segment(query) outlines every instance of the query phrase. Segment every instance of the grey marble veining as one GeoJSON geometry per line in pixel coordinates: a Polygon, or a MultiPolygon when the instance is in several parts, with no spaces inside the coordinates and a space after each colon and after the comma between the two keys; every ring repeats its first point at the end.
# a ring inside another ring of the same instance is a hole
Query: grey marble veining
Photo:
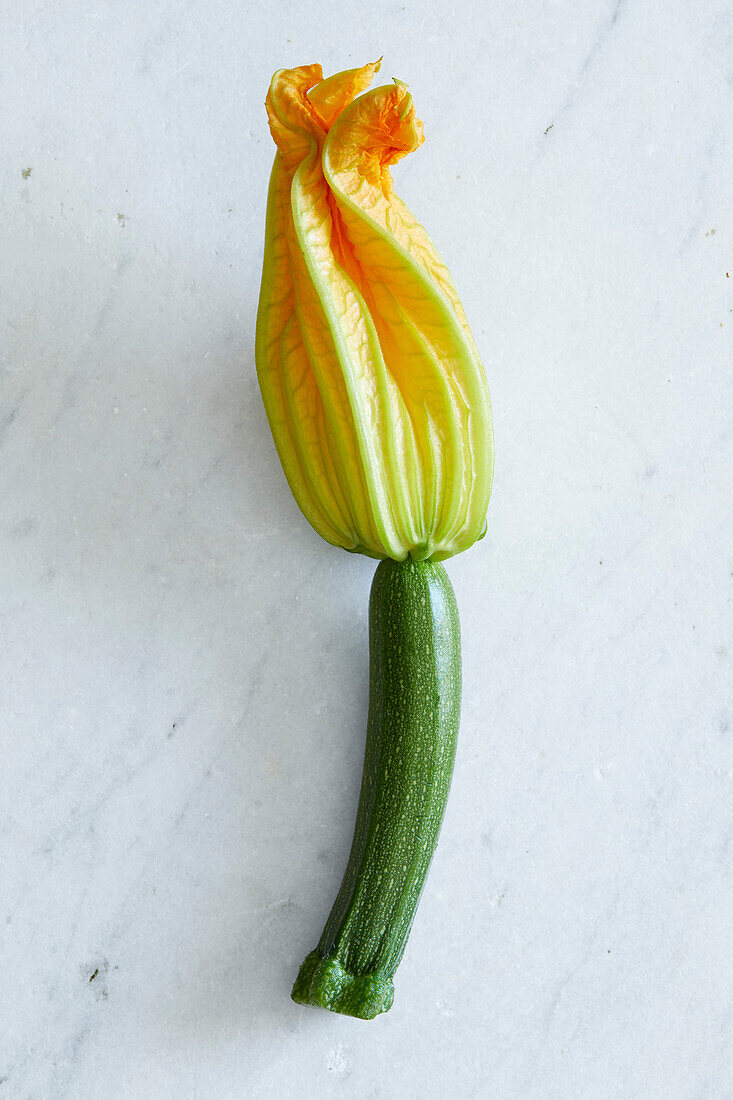
{"type": "Polygon", "coordinates": [[[0,1096],[16,1100],[227,1100],[233,1098],[450,1096],[502,1100],[718,1100],[732,1096],[731,581],[733,16],[723,0],[656,2],[403,4],[197,5],[11,0],[0,17],[3,158],[0,167],[0,741],[4,778],[0,815],[0,1096]],[[487,366],[496,417],[497,469],[487,539],[449,564],[463,616],[465,696],[456,774],[444,830],[388,1015],[368,1024],[292,1005],[288,988],[320,931],[347,859],[360,776],[367,691],[367,599],[373,564],[323,545],[298,514],[277,462],[254,379],[253,339],[267,179],[273,152],[261,104],[273,69],[319,59],[328,73],[385,54],[384,74],[409,81],[427,143],[394,171],[399,191],[427,225],[453,272],[487,366]]]}

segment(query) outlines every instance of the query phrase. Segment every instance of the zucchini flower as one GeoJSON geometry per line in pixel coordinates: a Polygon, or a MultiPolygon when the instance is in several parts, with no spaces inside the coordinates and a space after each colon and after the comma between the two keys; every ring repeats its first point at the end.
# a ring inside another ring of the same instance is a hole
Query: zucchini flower
{"type": "Polygon", "coordinates": [[[295,1001],[370,1020],[393,1004],[393,977],[402,956],[442,822],[454,761],[461,695],[460,631],[455,596],[441,560],[468,548],[483,534],[493,472],[493,445],[489,397],[482,365],[452,280],[429,237],[393,189],[390,166],[422,144],[423,133],[406,86],[399,81],[367,92],[380,62],[324,78],[318,64],[275,73],[266,102],[271,132],[278,149],[270,181],[262,286],[257,320],[256,363],[262,396],[281,463],[297,503],[312,526],[328,543],[379,559],[370,595],[370,697],[364,770],[352,850],[341,887],[317,947],[304,959],[291,994],[295,1001]]]}
{"type": "Polygon", "coordinates": [[[271,133],[278,148],[269,188],[263,277],[257,323],[256,360],[260,388],[279,457],[295,499],[310,524],[329,543],[376,558],[441,560],[469,547],[483,534],[493,472],[493,444],[489,395],[481,361],[451,277],[425,230],[394,192],[390,167],[423,143],[423,132],[406,85],[399,81],[365,92],[379,67],[379,62],[323,79],[320,64],[275,72],[266,102],[271,133]]]}

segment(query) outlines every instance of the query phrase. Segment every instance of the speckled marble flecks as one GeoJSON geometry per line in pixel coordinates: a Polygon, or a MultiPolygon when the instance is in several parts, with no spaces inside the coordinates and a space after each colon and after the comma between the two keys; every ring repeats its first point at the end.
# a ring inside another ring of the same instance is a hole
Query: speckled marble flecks
{"type": "Polygon", "coordinates": [[[448,1097],[506,1100],[716,1100],[733,1095],[731,1028],[732,917],[731,433],[733,334],[733,18],[724,0],[461,4],[208,4],[8,1],[0,17],[3,158],[0,168],[0,742],[4,770],[0,815],[0,1095],[17,1100],[127,1100],[448,1097]],[[347,858],[359,785],[367,689],[366,612],[373,564],[322,545],[299,515],[280,472],[256,389],[252,342],[271,149],[262,100],[274,68],[320,59],[329,72],[385,55],[384,72],[410,82],[427,143],[396,171],[399,191],[428,227],[453,272],[487,366],[496,415],[497,479],[486,540],[448,565],[463,617],[465,701],[454,785],[439,849],[395,989],[394,1009],[369,1024],[296,1006],[288,995],[300,961],[319,935],[347,858]]]}

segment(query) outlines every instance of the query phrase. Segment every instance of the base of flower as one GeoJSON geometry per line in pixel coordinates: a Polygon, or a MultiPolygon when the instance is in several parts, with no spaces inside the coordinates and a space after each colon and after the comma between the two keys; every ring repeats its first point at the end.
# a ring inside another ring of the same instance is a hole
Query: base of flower
{"type": "Polygon", "coordinates": [[[301,967],[291,993],[292,999],[299,1004],[316,1006],[335,1012],[363,1019],[371,1019],[391,1008],[395,996],[391,977],[383,973],[351,974],[334,956],[323,958],[316,949],[307,956],[301,967]]]}

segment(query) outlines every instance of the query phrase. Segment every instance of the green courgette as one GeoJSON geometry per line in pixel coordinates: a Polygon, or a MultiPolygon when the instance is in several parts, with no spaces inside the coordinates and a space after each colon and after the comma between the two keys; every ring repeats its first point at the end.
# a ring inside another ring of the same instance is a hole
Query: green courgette
{"type": "Polygon", "coordinates": [[[291,992],[294,1001],[369,1020],[392,1007],[393,976],[402,956],[439,833],[452,775],[459,721],[461,685],[460,631],[456,600],[445,568],[435,561],[382,561],[375,572],[369,604],[370,690],[364,771],[351,853],[341,887],[317,948],[306,957],[291,992]]]}

